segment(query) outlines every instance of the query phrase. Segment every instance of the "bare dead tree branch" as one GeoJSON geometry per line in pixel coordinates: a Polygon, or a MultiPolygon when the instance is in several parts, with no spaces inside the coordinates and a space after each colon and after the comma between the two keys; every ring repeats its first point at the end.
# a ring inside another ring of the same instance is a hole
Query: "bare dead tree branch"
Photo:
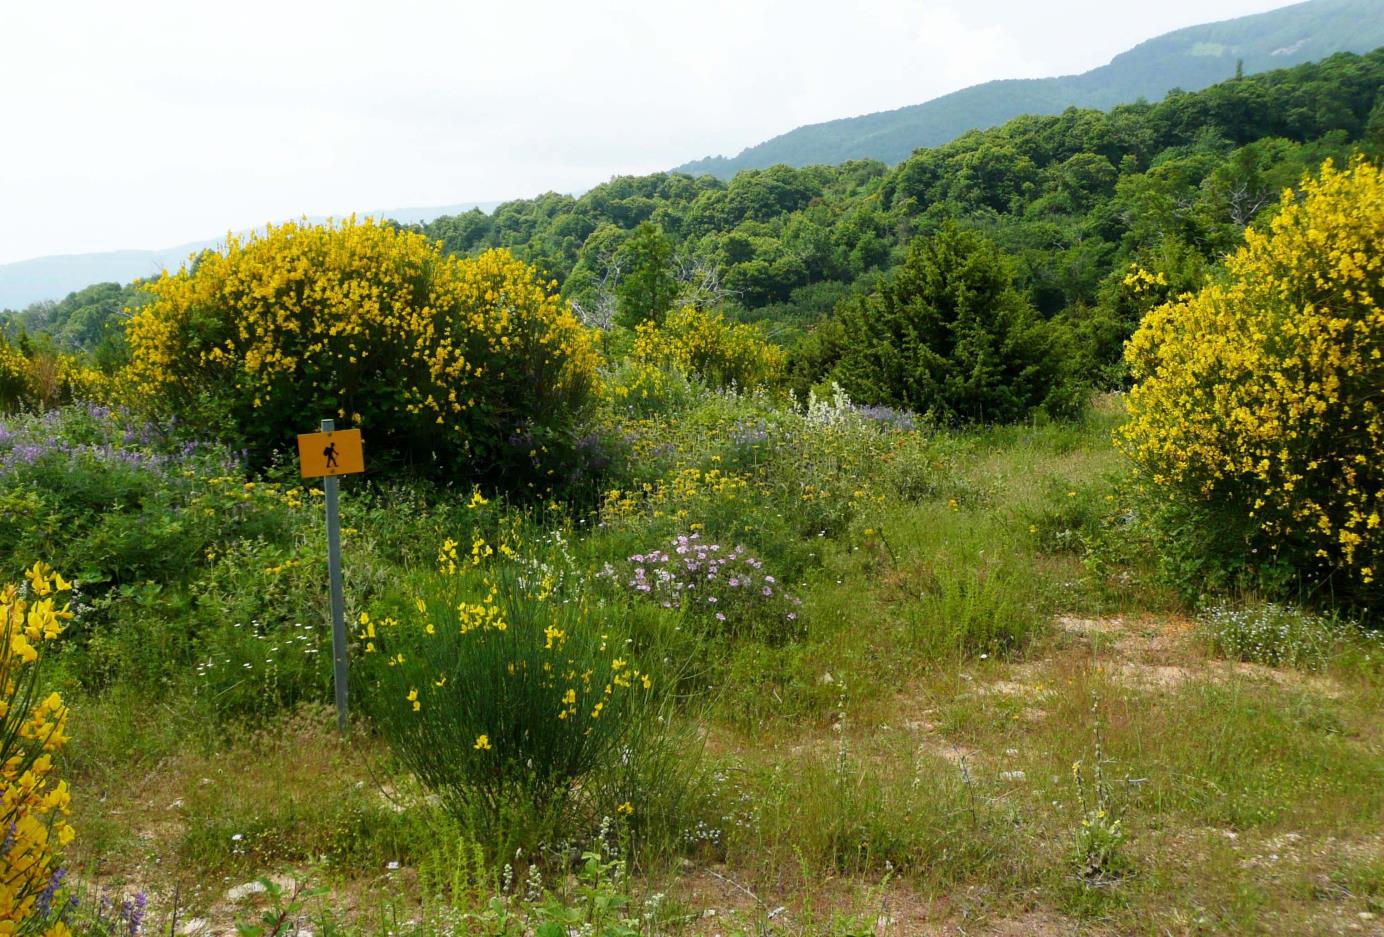
{"type": "Polygon", "coordinates": [[[674,255],[673,262],[674,277],[679,284],[679,300],[682,304],[700,308],[711,308],[722,304],[725,300],[738,295],[737,291],[730,290],[722,283],[720,266],[708,256],[688,250],[680,250],[674,255]]]}

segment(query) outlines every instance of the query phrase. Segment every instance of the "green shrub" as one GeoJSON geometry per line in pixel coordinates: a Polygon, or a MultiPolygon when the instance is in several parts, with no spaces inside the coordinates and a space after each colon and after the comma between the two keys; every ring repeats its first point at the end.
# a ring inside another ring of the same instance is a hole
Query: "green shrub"
{"type": "Polygon", "coordinates": [[[0,501],[10,508],[0,520],[0,562],[15,570],[37,555],[51,555],[85,585],[178,581],[207,561],[206,550],[241,537],[281,538],[288,528],[292,506],[302,503],[299,490],[246,482],[233,457],[222,447],[184,441],[168,427],[143,422],[125,413],[93,405],[79,405],[32,416],[12,417],[0,427],[0,501]]]}
{"type": "Polygon", "coordinates": [[[672,272],[672,247],[659,226],[645,220],[634,230],[616,253],[616,262],[627,269],[615,288],[616,309],[614,319],[616,324],[632,329],[643,323],[661,325],[677,294],[679,285],[672,272]]]}
{"type": "MultiPolygon", "coordinates": [[[[363,703],[400,760],[458,816],[495,830],[495,823],[539,823],[550,832],[593,810],[592,793],[621,772],[620,763],[651,728],[653,679],[633,663],[618,611],[607,609],[599,620],[579,597],[556,594],[552,578],[527,575],[523,566],[506,558],[516,552],[504,541],[494,547],[478,537],[470,549],[447,540],[442,551],[442,572],[413,577],[410,591],[360,618],[359,635],[369,682],[363,703]]],[[[631,801],[621,813],[638,812],[639,804],[631,801]]]]}
{"type": "Polygon", "coordinates": [[[841,357],[832,373],[853,399],[932,415],[942,422],[1007,422],[1021,419],[1040,407],[1056,416],[1076,411],[1084,395],[1077,381],[1066,370],[1065,335],[1055,326],[1039,319],[1014,286],[1011,272],[997,248],[978,233],[948,225],[937,236],[914,241],[905,260],[873,294],[845,304],[839,312],[842,324],[841,357]]]}

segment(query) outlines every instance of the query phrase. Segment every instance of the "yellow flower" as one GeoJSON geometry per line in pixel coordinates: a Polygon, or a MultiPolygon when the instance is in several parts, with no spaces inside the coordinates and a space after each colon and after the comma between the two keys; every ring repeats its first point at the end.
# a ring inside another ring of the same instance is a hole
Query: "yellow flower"
{"type": "MultiPolygon", "coordinates": [[[[0,861],[0,921],[22,930],[34,920],[31,916],[34,899],[46,887],[58,865],[57,850],[73,841],[76,832],[66,819],[72,799],[65,782],[55,777],[54,754],[67,743],[66,723],[68,710],[57,692],[50,693],[25,708],[14,705],[22,669],[37,664],[41,645],[56,638],[62,630],[61,622],[73,617],[67,605],[57,605],[57,594],[71,586],[69,582],[41,562],[25,573],[29,583],[27,595],[14,585],[0,587],[0,676],[0,765],[10,766],[0,771],[0,797],[8,823],[7,848],[0,861]],[[14,766],[29,765],[21,775],[14,766]]],[[[48,928],[43,934],[65,937],[66,929],[48,928]]]]}
{"type": "Polygon", "coordinates": [[[491,744],[487,734],[481,734],[476,739],[472,749],[483,751],[487,751],[491,749],[491,744]]]}
{"type": "MultiPolygon", "coordinates": [[[[443,254],[439,245],[422,235],[372,220],[349,219],[340,223],[274,225],[247,238],[228,237],[224,250],[199,255],[196,264],[145,283],[154,301],[132,313],[126,330],[132,357],[124,378],[143,402],[168,411],[178,407],[180,395],[204,393],[235,411],[229,415],[268,432],[289,429],[277,423],[295,401],[329,395],[346,402],[369,399],[376,408],[370,417],[403,437],[427,442],[443,461],[462,462],[478,428],[473,409],[490,410],[508,393],[506,373],[518,373],[544,401],[530,417],[570,412],[599,391],[600,351],[596,334],[583,326],[553,285],[506,251],[493,249],[473,258],[443,254]]],[[[364,418],[344,402],[335,413],[359,425],[364,418]]],[[[75,373],[64,379],[70,385],[88,379],[75,373]]]]}
{"type": "Polygon", "coordinates": [[[1384,548],[1384,531],[1369,521],[1384,495],[1378,452],[1384,451],[1384,409],[1379,405],[1378,388],[1384,385],[1384,361],[1378,353],[1384,338],[1384,170],[1358,159],[1344,172],[1326,161],[1317,179],[1304,178],[1297,192],[1286,191],[1268,230],[1248,229],[1243,247],[1226,261],[1227,275],[1148,314],[1126,347],[1126,360],[1135,383],[1126,400],[1130,416],[1116,440],[1160,496],[1245,520],[1253,538],[1304,575],[1367,587],[1384,548]]]}

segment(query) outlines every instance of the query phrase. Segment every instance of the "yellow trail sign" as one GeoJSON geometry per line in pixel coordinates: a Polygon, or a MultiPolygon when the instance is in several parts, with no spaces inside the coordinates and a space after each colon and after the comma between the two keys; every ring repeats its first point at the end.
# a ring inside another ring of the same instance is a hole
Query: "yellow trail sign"
{"type": "Polygon", "coordinates": [[[361,431],[355,429],[302,434],[297,437],[302,477],[321,477],[360,473],[364,471],[361,431]]]}

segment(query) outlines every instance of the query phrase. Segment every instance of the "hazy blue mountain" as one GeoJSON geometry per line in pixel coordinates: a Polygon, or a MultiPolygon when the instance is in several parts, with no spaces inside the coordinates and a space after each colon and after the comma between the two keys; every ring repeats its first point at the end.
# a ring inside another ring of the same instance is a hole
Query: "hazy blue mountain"
{"type": "Polygon", "coordinates": [[[918,148],[941,145],[970,130],[994,127],[1023,114],[1056,114],[1072,106],[1104,109],[1143,98],[1158,101],[1174,88],[1193,92],[1234,76],[1239,65],[1248,74],[1319,60],[1341,51],[1364,53],[1384,45],[1384,0],[1311,0],[1273,11],[1179,30],[1141,43],[1103,66],[1079,75],[1042,79],[998,80],[967,88],[922,104],[801,127],[744,150],[737,157],[709,157],[684,164],[675,171],[729,178],[741,170],[783,164],[798,166],[839,163],[860,157],[898,163],[918,148]]]}
{"type": "MultiPolygon", "coordinates": [[[[165,269],[178,269],[192,254],[220,245],[222,237],[153,250],[122,250],[80,254],[47,256],[0,265],[0,309],[20,310],[35,302],[60,299],[91,284],[102,283],[126,284],[133,280],[157,276],[165,269]]],[[[426,222],[438,217],[462,213],[477,208],[490,213],[500,202],[469,202],[462,204],[369,211],[360,214],[392,219],[405,224],[426,222]]],[[[319,222],[326,218],[314,217],[308,221],[319,222]]]]}

